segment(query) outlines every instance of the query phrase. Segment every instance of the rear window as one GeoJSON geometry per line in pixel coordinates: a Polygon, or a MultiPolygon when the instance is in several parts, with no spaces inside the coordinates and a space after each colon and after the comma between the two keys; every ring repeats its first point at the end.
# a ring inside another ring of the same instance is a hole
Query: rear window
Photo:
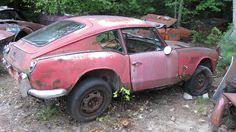
{"type": "Polygon", "coordinates": [[[79,23],[71,21],[60,21],[43,28],[37,31],[32,33],[24,38],[27,42],[29,42],[34,45],[39,46],[43,46],[66,35],[82,28],[86,25],[79,23]]]}

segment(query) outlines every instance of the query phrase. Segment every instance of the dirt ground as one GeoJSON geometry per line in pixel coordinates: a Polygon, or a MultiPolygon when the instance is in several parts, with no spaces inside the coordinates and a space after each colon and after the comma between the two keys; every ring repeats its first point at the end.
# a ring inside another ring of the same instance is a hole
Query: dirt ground
{"type": "MultiPolygon", "coordinates": [[[[105,114],[93,121],[85,123],[78,122],[72,119],[67,112],[66,107],[65,98],[44,101],[32,97],[22,98],[17,87],[17,82],[7,75],[0,75],[0,131],[67,131],[71,132],[78,131],[87,131],[91,132],[108,131],[120,131],[127,132],[125,131],[138,132],[146,131],[161,132],[207,132],[211,131],[209,120],[213,105],[211,100],[196,99],[192,100],[187,100],[183,99],[183,92],[180,86],[175,86],[161,90],[154,90],[135,93],[131,101],[129,102],[119,99],[115,99],[105,114]]],[[[216,85],[220,78],[216,78],[214,85],[216,85]]]]}

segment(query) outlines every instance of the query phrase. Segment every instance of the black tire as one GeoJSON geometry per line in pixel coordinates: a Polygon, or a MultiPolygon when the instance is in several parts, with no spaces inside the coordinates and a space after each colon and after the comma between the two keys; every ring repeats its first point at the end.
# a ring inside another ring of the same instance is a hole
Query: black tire
{"type": "Polygon", "coordinates": [[[68,109],[72,117],[77,120],[83,122],[93,120],[100,115],[106,110],[110,103],[112,98],[112,90],[110,87],[104,80],[95,78],[90,78],[92,79],[87,79],[78,84],[71,92],[68,97],[68,109]]]}
{"type": "Polygon", "coordinates": [[[212,84],[213,79],[212,77],[212,73],[210,69],[204,66],[200,66],[202,65],[198,66],[198,67],[195,72],[190,79],[190,80],[187,81],[184,86],[184,91],[193,96],[200,96],[208,92],[212,84]]]}

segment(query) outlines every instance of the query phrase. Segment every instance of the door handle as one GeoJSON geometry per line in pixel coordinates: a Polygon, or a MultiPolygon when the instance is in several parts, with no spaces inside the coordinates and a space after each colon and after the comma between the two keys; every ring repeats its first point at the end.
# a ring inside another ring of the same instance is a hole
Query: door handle
{"type": "Polygon", "coordinates": [[[143,64],[140,62],[133,62],[132,65],[135,66],[143,64]]]}

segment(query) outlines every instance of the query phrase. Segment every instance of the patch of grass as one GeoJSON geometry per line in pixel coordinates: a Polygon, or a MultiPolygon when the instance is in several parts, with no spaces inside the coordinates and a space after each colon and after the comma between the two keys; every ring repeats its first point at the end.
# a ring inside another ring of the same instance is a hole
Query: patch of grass
{"type": "Polygon", "coordinates": [[[104,122],[105,123],[110,121],[110,116],[106,115],[107,116],[100,116],[96,118],[96,121],[100,122],[104,122]]]}
{"type": "Polygon", "coordinates": [[[57,106],[53,105],[42,105],[44,106],[40,107],[36,113],[36,117],[38,120],[45,121],[49,120],[55,115],[59,113],[59,108],[57,106]]]}
{"type": "Polygon", "coordinates": [[[197,107],[197,109],[196,109],[198,113],[203,114],[203,115],[207,113],[208,103],[209,103],[209,99],[201,98],[203,97],[198,97],[195,102],[195,103],[197,107]]]}
{"type": "Polygon", "coordinates": [[[207,105],[209,101],[209,99],[201,98],[203,97],[198,97],[196,100],[196,104],[199,105],[207,105]]]}

